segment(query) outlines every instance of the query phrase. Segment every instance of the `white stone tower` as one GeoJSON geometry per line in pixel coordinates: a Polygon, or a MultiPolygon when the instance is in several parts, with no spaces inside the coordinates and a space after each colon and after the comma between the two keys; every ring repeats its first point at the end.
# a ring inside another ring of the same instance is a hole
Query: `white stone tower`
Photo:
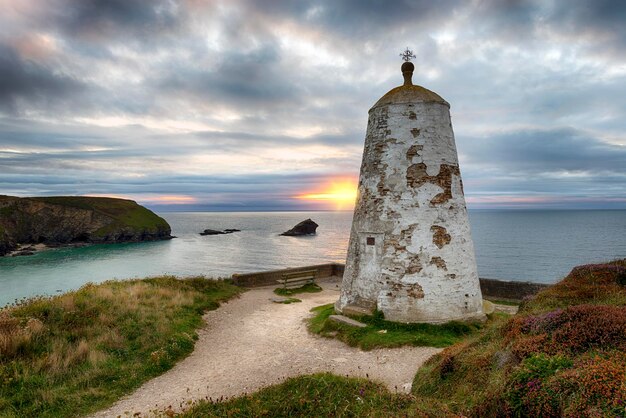
{"type": "Polygon", "coordinates": [[[379,310],[391,321],[441,323],[453,320],[468,320],[483,319],[482,299],[451,121],[448,103],[434,92],[413,84],[411,80],[414,67],[410,61],[412,54],[408,49],[403,55],[405,61],[402,66],[404,84],[389,91],[370,110],[358,190],[340,299],[335,306],[337,311],[346,313],[379,310]]]}

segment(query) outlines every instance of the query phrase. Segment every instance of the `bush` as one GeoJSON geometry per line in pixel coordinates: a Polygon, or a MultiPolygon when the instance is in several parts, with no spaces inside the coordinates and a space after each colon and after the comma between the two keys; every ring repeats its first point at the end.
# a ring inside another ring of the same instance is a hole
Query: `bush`
{"type": "Polygon", "coordinates": [[[604,264],[578,266],[562,281],[532,297],[524,300],[517,315],[501,323],[486,327],[478,335],[445,350],[426,363],[414,379],[414,393],[420,401],[438,402],[460,415],[475,417],[549,417],[554,416],[583,417],[626,416],[626,353],[626,288],[624,284],[626,260],[619,260],[604,264]]]}
{"type": "Polygon", "coordinates": [[[508,406],[513,415],[521,415],[525,413],[530,415],[546,417],[560,415],[560,407],[556,393],[546,382],[559,371],[572,366],[572,360],[562,355],[550,356],[540,353],[525,359],[517,369],[511,375],[508,392],[506,396],[509,402],[508,406]]]}
{"type": "Polygon", "coordinates": [[[542,314],[514,317],[507,325],[507,339],[513,343],[513,350],[520,359],[526,357],[535,352],[543,352],[552,354],[565,352],[574,353],[584,352],[596,348],[626,348],[626,307],[620,306],[608,306],[578,305],[564,309],[560,309],[542,314]]]}

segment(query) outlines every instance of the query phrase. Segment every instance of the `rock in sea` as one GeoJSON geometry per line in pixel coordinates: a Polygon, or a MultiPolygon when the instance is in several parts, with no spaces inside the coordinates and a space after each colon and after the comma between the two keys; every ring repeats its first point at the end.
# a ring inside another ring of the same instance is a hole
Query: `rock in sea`
{"type": "Polygon", "coordinates": [[[297,236],[310,235],[315,234],[318,224],[313,221],[309,218],[299,223],[290,230],[283,233],[280,235],[287,236],[297,236]]]}
{"type": "Polygon", "coordinates": [[[204,236],[209,235],[214,235],[229,234],[235,232],[240,232],[240,230],[238,229],[226,229],[222,231],[218,230],[209,229],[205,229],[204,231],[199,234],[204,236]]]}

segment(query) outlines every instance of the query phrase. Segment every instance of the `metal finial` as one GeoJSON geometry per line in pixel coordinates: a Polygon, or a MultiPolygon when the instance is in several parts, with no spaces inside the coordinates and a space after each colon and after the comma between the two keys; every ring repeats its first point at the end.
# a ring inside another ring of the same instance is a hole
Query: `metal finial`
{"type": "Polygon", "coordinates": [[[416,58],[416,57],[411,50],[407,47],[405,51],[403,53],[399,54],[405,62],[409,62],[412,59],[416,58]]]}

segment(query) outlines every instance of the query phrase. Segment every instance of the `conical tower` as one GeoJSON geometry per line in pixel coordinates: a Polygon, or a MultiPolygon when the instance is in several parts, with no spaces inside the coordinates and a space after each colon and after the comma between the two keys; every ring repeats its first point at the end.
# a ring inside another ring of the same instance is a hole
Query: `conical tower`
{"type": "Polygon", "coordinates": [[[412,83],[413,64],[409,61],[413,54],[407,49],[402,69],[404,84],[389,91],[370,110],[358,190],[340,299],[336,304],[336,311],[348,313],[380,310],[390,321],[440,323],[452,320],[483,319],[482,300],[474,252],[448,103],[436,93],[412,83]]]}

